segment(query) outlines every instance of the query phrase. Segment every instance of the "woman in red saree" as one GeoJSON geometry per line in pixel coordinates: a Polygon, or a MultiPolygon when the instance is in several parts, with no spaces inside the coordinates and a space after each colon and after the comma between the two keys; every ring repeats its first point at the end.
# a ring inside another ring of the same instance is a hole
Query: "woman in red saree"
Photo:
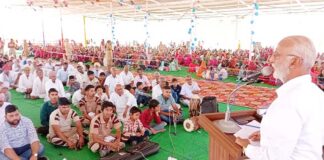
{"type": "Polygon", "coordinates": [[[189,65],[188,72],[192,72],[190,73],[195,72],[196,72],[196,67],[198,66],[194,63],[196,62],[191,62],[189,65]]]}

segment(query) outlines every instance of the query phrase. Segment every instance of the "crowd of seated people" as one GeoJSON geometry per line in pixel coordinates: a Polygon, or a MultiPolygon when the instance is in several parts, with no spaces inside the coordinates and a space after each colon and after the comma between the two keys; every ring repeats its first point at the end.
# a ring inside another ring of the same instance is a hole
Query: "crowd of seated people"
{"type": "MultiPolygon", "coordinates": [[[[1,138],[0,148],[5,151],[0,156],[10,159],[20,156],[27,158],[43,156],[44,147],[40,144],[34,127],[28,118],[21,116],[16,106],[10,104],[11,96],[7,89],[15,89],[29,99],[45,98],[40,112],[41,126],[36,129],[39,134],[47,137],[48,142],[54,145],[67,147],[71,149],[80,149],[88,142],[89,149],[94,152],[99,152],[102,157],[109,153],[118,151],[128,144],[136,144],[146,139],[151,134],[156,134],[164,131],[164,127],[168,124],[183,122],[183,114],[181,104],[188,105],[190,100],[200,92],[200,87],[190,76],[186,76],[186,82],[181,86],[175,77],[170,83],[156,71],[154,75],[154,79],[150,79],[145,75],[142,67],[138,66],[135,77],[129,70],[129,66],[125,64],[123,71],[119,73],[116,67],[104,68],[99,65],[85,65],[81,62],[76,64],[62,60],[58,61],[39,59],[9,58],[4,56],[0,58],[2,66],[2,72],[0,76],[0,114],[3,122],[0,134],[1,138]],[[17,124],[21,129],[21,134],[28,138],[22,141],[16,141],[14,135],[8,135],[17,124]],[[83,115],[79,115],[71,107],[72,102],[83,115]],[[142,111],[141,106],[148,106],[148,108],[142,111]],[[24,154],[31,149],[33,154],[24,154]],[[152,121],[156,121],[154,125],[150,125],[152,121]],[[21,127],[19,122],[24,123],[21,127]],[[110,132],[115,129],[115,133],[110,132]],[[64,87],[68,87],[67,91],[64,87]]],[[[250,62],[244,57],[242,63],[232,55],[229,59],[222,58],[214,67],[221,67],[219,72],[208,69],[210,78],[214,71],[213,79],[224,80],[229,73],[220,72],[228,66],[237,66],[237,62],[243,64],[239,67],[244,71],[257,70],[259,63],[263,63],[271,54],[267,57],[255,58],[250,62]]],[[[317,75],[316,83],[323,89],[324,62],[318,61],[312,69],[312,74],[317,75]]],[[[204,60],[204,56],[199,57],[204,60]]]]}
{"type": "MultiPolygon", "coordinates": [[[[237,75],[241,66],[245,64],[248,65],[248,69],[254,72],[257,68],[256,60],[248,61],[248,51],[244,50],[230,51],[232,50],[206,50],[198,47],[191,55],[187,53],[186,45],[173,46],[168,48],[162,44],[156,48],[149,50],[149,55],[146,54],[143,45],[137,44],[130,46],[121,46],[118,42],[113,51],[114,62],[115,66],[122,67],[127,64],[135,68],[140,68],[144,70],[148,69],[164,71],[176,71],[181,69],[180,65],[188,67],[188,72],[197,72],[199,73],[198,77],[203,77],[210,80],[223,80],[227,78],[227,75],[237,75]],[[207,66],[204,68],[199,67],[203,62],[207,66]],[[208,71],[210,67],[214,67],[208,71]]],[[[96,49],[86,48],[87,49],[96,51],[97,52],[88,54],[88,52],[80,54],[78,52],[82,51],[82,46],[76,46],[78,47],[73,47],[75,56],[83,56],[87,59],[82,59],[78,58],[78,61],[89,61],[96,62],[93,57],[102,57],[104,50],[98,47],[96,49]]],[[[272,48],[266,48],[261,51],[258,60],[263,59],[267,59],[270,54],[271,56],[272,48]]],[[[52,57],[56,59],[56,56],[52,57]]],[[[98,59],[99,64],[101,63],[98,59]]]]}
{"type": "Polygon", "coordinates": [[[154,79],[149,79],[143,73],[142,69],[138,68],[136,75],[129,71],[129,66],[124,66],[123,71],[119,73],[115,67],[111,67],[109,71],[105,68],[99,68],[93,65],[87,68],[83,63],[74,64],[67,61],[59,61],[34,59],[33,61],[29,59],[22,63],[19,58],[6,61],[2,66],[3,71],[0,75],[0,116],[3,115],[5,124],[0,125],[1,130],[0,137],[8,137],[7,140],[1,139],[0,149],[5,150],[0,156],[2,159],[10,159],[18,157],[32,159],[39,157],[43,157],[44,147],[39,142],[36,132],[47,138],[48,143],[58,146],[66,147],[70,149],[80,149],[86,145],[92,152],[99,152],[102,157],[112,152],[116,152],[125,147],[125,144],[135,145],[140,142],[148,139],[149,135],[156,134],[165,131],[164,127],[168,124],[183,122],[183,113],[180,103],[189,99],[194,94],[199,94],[200,89],[196,82],[195,83],[189,75],[185,84],[181,85],[174,78],[170,83],[156,72],[154,79]],[[44,103],[40,111],[40,117],[41,125],[36,130],[30,120],[26,117],[21,116],[16,106],[10,104],[10,95],[8,95],[8,89],[15,89],[27,98],[33,100],[35,99],[44,98],[44,103]],[[7,135],[13,131],[10,127],[18,125],[21,129],[21,134],[28,138],[21,140],[14,140],[16,134],[7,135]],[[81,115],[78,115],[76,110],[70,108],[72,104],[76,106],[79,111],[81,111],[81,115]],[[13,60],[18,64],[17,70],[13,70],[13,60]],[[19,126],[18,121],[25,123],[23,126],[19,126]],[[141,106],[147,106],[148,108],[142,110],[141,106]],[[24,153],[31,150],[30,154],[24,153]],[[18,115],[13,117],[11,114],[18,115]],[[112,132],[113,128],[116,132],[112,132]]]}
{"type": "MultiPolygon", "coordinates": [[[[174,42],[167,46],[161,43],[156,47],[151,48],[146,52],[143,44],[135,43],[132,45],[120,45],[118,41],[117,42],[113,49],[114,65],[118,67],[129,65],[133,68],[140,68],[144,70],[176,71],[181,69],[181,66],[189,67],[187,71],[197,73],[197,76],[209,80],[225,80],[229,76],[237,76],[237,79],[240,80],[250,74],[257,72],[263,67],[269,65],[267,61],[273,53],[273,48],[269,47],[263,48],[257,48],[253,51],[254,55],[250,58],[249,51],[240,49],[235,50],[213,49],[215,50],[205,49],[199,45],[197,46],[196,50],[189,54],[187,45],[184,43],[177,45],[174,42]]],[[[93,46],[93,45],[85,47],[81,44],[78,44],[73,41],[70,43],[73,55],[71,61],[86,62],[90,61],[99,65],[103,65],[102,58],[106,52],[108,41],[106,44],[103,39],[100,46],[93,46]]],[[[28,43],[31,51],[34,52],[35,57],[61,59],[65,50],[59,42],[57,45],[46,45],[45,47],[41,47],[40,45],[28,43]]],[[[272,85],[277,85],[278,81],[270,75],[271,76],[260,76],[259,80],[272,85]]],[[[317,77],[320,71],[319,70],[312,72],[313,82],[317,84],[317,77]]],[[[324,58],[323,53],[317,62],[320,63],[324,58]]],[[[99,71],[94,70],[96,76],[98,76],[99,71]]]]}

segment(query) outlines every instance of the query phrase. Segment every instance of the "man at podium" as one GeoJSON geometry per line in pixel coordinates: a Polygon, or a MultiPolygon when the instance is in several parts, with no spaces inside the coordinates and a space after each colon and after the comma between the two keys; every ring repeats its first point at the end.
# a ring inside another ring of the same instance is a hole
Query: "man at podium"
{"type": "Polygon", "coordinates": [[[270,62],[274,68],[274,77],[281,80],[284,84],[276,90],[277,97],[270,106],[261,123],[260,131],[251,135],[249,139],[236,138],[236,143],[243,147],[245,152],[246,156],[253,160],[322,160],[322,155],[324,119],[324,94],[316,85],[311,82],[310,70],[315,62],[317,56],[315,48],[312,42],[309,38],[302,36],[289,36],[280,41],[275,52],[270,58],[270,62]],[[253,146],[249,140],[260,140],[260,146],[253,146]]]}

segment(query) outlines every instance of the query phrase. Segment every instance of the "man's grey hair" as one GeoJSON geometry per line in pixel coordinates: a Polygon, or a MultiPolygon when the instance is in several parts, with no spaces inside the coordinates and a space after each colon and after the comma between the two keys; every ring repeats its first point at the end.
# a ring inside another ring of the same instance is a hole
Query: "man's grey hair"
{"type": "Polygon", "coordinates": [[[154,71],[154,76],[160,76],[160,73],[156,71],[155,73],[154,71]]]}
{"type": "Polygon", "coordinates": [[[305,68],[309,69],[313,66],[316,60],[317,56],[316,50],[314,45],[312,41],[307,37],[306,36],[302,36],[296,35],[298,36],[290,36],[283,39],[282,41],[287,41],[292,46],[286,46],[292,48],[292,54],[300,57],[303,59],[303,63],[305,68]]]}

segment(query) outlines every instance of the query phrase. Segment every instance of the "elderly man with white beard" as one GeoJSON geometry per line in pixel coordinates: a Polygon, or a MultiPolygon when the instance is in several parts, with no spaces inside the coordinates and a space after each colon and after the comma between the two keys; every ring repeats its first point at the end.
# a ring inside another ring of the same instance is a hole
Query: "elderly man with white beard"
{"type": "Polygon", "coordinates": [[[302,36],[289,36],[280,41],[274,53],[270,58],[270,62],[274,69],[274,77],[282,81],[283,85],[276,90],[277,97],[270,106],[262,120],[260,131],[254,133],[247,139],[236,138],[236,143],[243,147],[246,155],[252,160],[322,160],[322,149],[324,137],[324,93],[311,81],[310,70],[315,62],[317,56],[315,48],[312,42],[309,38],[302,36]],[[252,141],[260,141],[260,146],[255,146],[250,143],[249,139],[252,141]]]}
{"type": "Polygon", "coordinates": [[[18,83],[18,88],[16,90],[17,92],[24,93],[26,98],[30,98],[30,94],[32,91],[34,78],[32,74],[31,73],[30,74],[31,70],[29,67],[25,67],[24,69],[24,73],[20,76],[18,83]]]}
{"type": "Polygon", "coordinates": [[[37,69],[36,73],[37,75],[38,76],[34,78],[32,91],[31,94],[31,99],[45,98],[46,95],[45,84],[48,79],[48,78],[44,76],[44,73],[42,69],[37,69]]]}
{"type": "Polygon", "coordinates": [[[116,84],[115,88],[115,92],[111,93],[109,101],[113,103],[116,107],[116,110],[119,121],[120,119],[123,123],[129,116],[129,109],[135,106],[136,107],[137,107],[136,98],[127,90],[123,89],[123,86],[120,84],[116,84]]]}
{"type": "Polygon", "coordinates": [[[62,81],[60,81],[60,80],[56,78],[56,73],[55,71],[51,71],[50,73],[49,71],[49,78],[46,82],[45,84],[46,96],[44,100],[44,101],[48,101],[49,99],[48,92],[51,88],[55,88],[58,92],[59,97],[68,97],[71,95],[67,95],[64,90],[64,87],[62,81]]]}

